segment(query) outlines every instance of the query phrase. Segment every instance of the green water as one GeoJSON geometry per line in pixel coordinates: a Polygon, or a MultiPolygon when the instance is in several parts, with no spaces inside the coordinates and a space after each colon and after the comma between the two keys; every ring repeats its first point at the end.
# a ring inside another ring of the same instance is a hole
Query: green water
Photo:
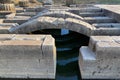
{"type": "Polygon", "coordinates": [[[79,48],[82,46],[87,46],[88,44],[89,38],[84,35],[80,34],[75,32],[69,31],[69,34],[63,35],[61,35],[61,30],[54,30],[50,29],[48,30],[44,30],[32,32],[35,34],[51,34],[55,39],[55,41],[57,49],[57,63],[56,76],[56,80],[81,80],[81,78],[78,64],[79,48]]]}

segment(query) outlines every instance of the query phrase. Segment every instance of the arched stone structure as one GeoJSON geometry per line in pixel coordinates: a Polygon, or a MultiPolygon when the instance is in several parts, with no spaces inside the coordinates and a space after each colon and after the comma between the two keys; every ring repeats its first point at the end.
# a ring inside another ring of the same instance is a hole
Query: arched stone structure
{"type": "Polygon", "coordinates": [[[56,11],[52,11],[50,12],[47,10],[43,10],[43,12],[41,12],[37,15],[31,18],[32,19],[33,19],[43,16],[53,17],[58,18],[65,18],[63,19],[69,18],[73,18],[83,20],[84,18],[80,16],[70,12],[64,11],[58,11],[60,10],[56,11]]]}
{"type": "Polygon", "coordinates": [[[84,18],[80,16],[72,13],[71,12],[61,11],[51,11],[53,12],[48,12],[43,14],[43,16],[55,17],[59,18],[63,17],[61,18],[71,18],[82,19],[84,18]]]}
{"type": "Polygon", "coordinates": [[[94,30],[94,27],[91,25],[81,20],[69,18],[64,19],[62,18],[47,17],[39,17],[39,18],[29,21],[21,25],[14,27],[12,27],[9,31],[12,33],[22,33],[20,34],[29,33],[37,30],[46,29],[63,29],[61,28],[72,30],[70,31],[74,31],[85,35],[89,36],[91,35],[93,30],[94,30]]]}

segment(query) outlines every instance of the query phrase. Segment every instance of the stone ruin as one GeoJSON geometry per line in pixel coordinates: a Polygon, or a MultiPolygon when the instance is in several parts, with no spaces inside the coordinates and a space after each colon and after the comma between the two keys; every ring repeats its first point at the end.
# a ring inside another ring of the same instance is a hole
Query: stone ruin
{"type": "Polygon", "coordinates": [[[38,5],[35,3],[38,6],[31,6],[27,4],[33,3],[31,0],[29,2],[28,0],[20,1],[19,6],[15,7],[13,3],[11,3],[11,0],[1,0],[0,3],[0,37],[0,77],[5,78],[28,78],[51,79],[55,79],[56,67],[56,52],[55,41],[53,37],[49,35],[33,35],[29,34],[33,31],[41,29],[48,29],[52,28],[57,29],[66,28],[73,31],[78,32],[85,35],[90,37],[89,46],[84,46],[80,48],[79,63],[80,70],[82,79],[109,79],[107,78],[116,79],[120,79],[120,74],[119,76],[120,70],[119,66],[120,62],[119,56],[120,44],[119,46],[120,41],[119,37],[120,33],[120,25],[119,21],[120,14],[113,11],[115,10],[111,11],[111,7],[109,6],[106,7],[110,7],[110,9],[104,9],[104,7],[98,6],[93,6],[89,5],[85,6],[71,5],[70,7],[60,6],[45,5],[42,7],[38,5]]]}

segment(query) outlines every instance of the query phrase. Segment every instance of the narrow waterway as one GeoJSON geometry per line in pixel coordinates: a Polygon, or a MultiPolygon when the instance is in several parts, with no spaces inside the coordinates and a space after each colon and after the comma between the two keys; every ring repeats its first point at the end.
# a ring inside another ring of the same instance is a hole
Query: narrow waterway
{"type": "Polygon", "coordinates": [[[57,65],[56,76],[56,80],[81,80],[79,69],[78,63],[79,49],[82,46],[87,46],[88,44],[89,38],[87,36],[71,31],[63,29],[62,30],[58,29],[46,29],[48,30],[43,30],[32,32],[32,34],[51,34],[55,39],[55,41],[57,49],[57,65]]]}

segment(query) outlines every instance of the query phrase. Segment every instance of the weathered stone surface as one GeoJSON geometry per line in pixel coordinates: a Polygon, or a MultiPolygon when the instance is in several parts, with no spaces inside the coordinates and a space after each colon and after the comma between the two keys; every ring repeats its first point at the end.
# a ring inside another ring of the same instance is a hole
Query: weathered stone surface
{"type": "Polygon", "coordinates": [[[96,46],[97,42],[110,42],[111,41],[112,43],[112,38],[109,36],[91,36],[90,39],[89,44],[89,48],[93,51],[95,52],[96,50],[96,46]]]}
{"type": "Polygon", "coordinates": [[[85,19],[80,16],[75,14],[74,14],[70,12],[62,11],[54,11],[52,12],[47,12],[40,15],[41,16],[47,16],[51,17],[62,18],[60,17],[65,18],[70,18],[81,19],[79,20],[85,19]]]}
{"type": "Polygon", "coordinates": [[[89,23],[93,24],[94,23],[112,23],[116,21],[109,17],[84,17],[84,20],[89,23]]]}
{"type": "Polygon", "coordinates": [[[16,12],[14,4],[0,4],[0,13],[15,13],[16,12]]]}
{"type": "Polygon", "coordinates": [[[0,23],[3,23],[3,19],[0,19],[0,23]]]}
{"type": "Polygon", "coordinates": [[[120,23],[94,23],[96,24],[91,24],[93,25],[97,28],[117,28],[118,27],[119,29],[120,23]]]}
{"type": "Polygon", "coordinates": [[[119,17],[120,12],[119,9],[120,5],[94,5],[101,8],[102,8],[105,15],[109,16],[113,18],[117,21],[120,22],[120,15],[119,17]]]}
{"type": "Polygon", "coordinates": [[[7,18],[14,18],[16,15],[16,13],[12,13],[5,16],[7,18]]]}
{"type": "Polygon", "coordinates": [[[40,29],[46,29],[55,28],[59,29],[64,28],[74,31],[79,32],[86,35],[91,35],[92,34],[92,30],[94,30],[94,27],[87,23],[81,20],[69,18],[65,19],[61,18],[45,17],[40,17],[40,18],[29,21],[21,25],[10,29],[10,32],[15,33],[27,33],[40,29]]]}
{"type": "Polygon", "coordinates": [[[15,10],[16,8],[16,13],[26,12],[25,11],[25,9],[21,7],[16,7],[15,10]]]}
{"type": "Polygon", "coordinates": [[[86,8],[72,8],[68,10],[71,12],[79,15],[80,13],[81,11],[81,13],[86,12],[101,12],[103,10],[100,8],[93,7],[90,7],[86,8]]]}
{"type": "Polygon", "coordinates": [[[0,26],[4,27],[5,26],[18,26],[20,24],[16,23],[0,23],[0,26]]]}
{"type": "Polygon", "coordinates": [[[5,35],[0,34],[0,77],[5,78],[29,78],[46,79],[55,79],[56,65],[56,52],[54,40],[50,35],[14,35],[16,34],[12,35],[4,34],[5,35]]]}
{"type": "Polygon", "coordinates": [[[27,22],[29,18],[30,19],[32,17],[29,16],[15,16],[14,18],[10,19],[9,18],[4,20],[4,23],[16,23],[21,24],[27,22]]]}
{"type": "Polygon", "coordinates": [[[28,7],[29,5],[29,0],[20,0],[19,2],[19,6],[22,7],[28,7]]]}
{"type": "Polygon", "coordinates": [[[0,26],[0,34],[6,34],[10,33],[9,30],[11,27],[12,26],[4,26],[6,27],[0,26]]]}
{"type": "Polygon", "coordinates": [[[36,12],[23,12],[21,13],[17,13],[16,16],[31,16],[31,17],[36,15],[36,12]]]}
{"type": "Polygon", "coordinates": [[[80,53],[79,64],[82,78],[85,79],[120,79],[120,74],[119,76],[120,68],[119,70],[120,58],[120,46],[119,41],[120,43],[120,37],[118,36],[92,36],[89,43],[89,47],[81,47],[80,49],[80,53]]]}
{"type": "Polygon", "coordinates": [[[81,13],[78,15],[85,17],[95,17],[100,16],[104,16],[103,12],[95,12],[97,13],[91,12],[83,12],[85,13],[81,13]]]}

